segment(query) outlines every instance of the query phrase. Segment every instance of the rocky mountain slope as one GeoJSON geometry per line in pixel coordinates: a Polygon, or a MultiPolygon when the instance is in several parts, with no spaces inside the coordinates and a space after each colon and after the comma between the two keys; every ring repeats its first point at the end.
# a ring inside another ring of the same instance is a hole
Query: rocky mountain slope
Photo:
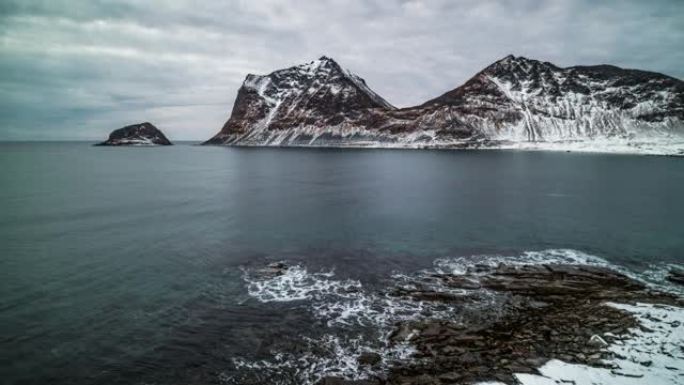
{"type": "Polygon", "coordinates": [[[231,117],[220,132],[206,144],[282,146],[344,146],[458,148],[528,148],[684,154],[684,82],[666,75],[605,65],[561,68],[549,63],[508,55],[484,69],[461,86],[419,106],[396,109],[366,86],[362,79],[344,70],[332,59],[325,57],[310,63],[274,72],[266,76],[249,75],[239,91],[231,117]]]}
{"type": "Polygon", "coordinates": [[[218,135],[208,141],[207,144],[250,144],[254,145],[308,143],[326,133],[326,128],[331,128],[357,124],[366,114],[368,110],[376,108],[382,111],[392,111],[394,107],[367,87],[364,80],[340,67],[333,59],[322,57],[310,63],[276,71],[266,76],[248,75],[239,91],[231,116],[218,135]]]}
{"type": "Polygon", "coordinates": [[[158,128],[148,122],[131,125],[115,130],[110,134],[108,139],[97,145],[106,146],[139,145],[170,145],[172,144],[158,128]]]}

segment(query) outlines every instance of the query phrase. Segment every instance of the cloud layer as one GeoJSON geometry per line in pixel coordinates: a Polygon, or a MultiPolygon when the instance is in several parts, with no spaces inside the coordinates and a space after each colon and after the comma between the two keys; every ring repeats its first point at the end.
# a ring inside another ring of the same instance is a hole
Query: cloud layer
{"type": "Polygon", "coordinates": [[[660,72],[683,79],[684,75],[684,1],[605,1],[598,5],[591,1],[475,0],[326,0],[310,1],[288,0],[233,1],[89,0],[77,1],[3,0],[0,4],[0,140],[102,139],[114,128],[141,121],[152,121],[173,140],[205,140],[217,132],[228,116],[238,89],[247,73],[262,73],[311,60],[325,54],[366,79],[370,86],[398,107],[421,103],[459,85],[487,65],[509,53],[549,61],[562,66],[605,63],[660,72]]]}

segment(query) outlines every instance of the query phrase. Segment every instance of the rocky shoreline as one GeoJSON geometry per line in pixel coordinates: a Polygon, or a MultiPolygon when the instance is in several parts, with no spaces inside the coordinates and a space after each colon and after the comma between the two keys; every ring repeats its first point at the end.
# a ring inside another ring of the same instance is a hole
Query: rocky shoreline
{"type": "MultiPolygon", "coordinates": [[[[568,363],[608,369],[615,376],[639,377],[639,374],[624,372],[613,360],[617,354],[607,349],[613,344],[632,338],[635,330],[650,331],[631,313],[609,305],[613,303],[631,304],[642,303],[684,307],[684,300],[677,295],[656,291],[635,280],[609,268],[584,265],[549,264],[545,265],[485,265],[472,267],[464,274],[432,274],[408,285],[394,289],[389,295],[439,303],[460,316],[450,320],[428,318],[416,321],[398,322],[388,337],[389,344],[409,343],[416,351],[409,362],[384,362],[388,369],[370,379],[348,380],[338,377],[326,377],[319,380],[318,385],[341,385],[476,384],[483,381],[519,385],[518,374],[539,374],[539,368],[551,360],[556,359],[568,363]],[[468,303],[494,301],[497,306],[486,306],[470,309],[468,303]]],[[[363,353],[358,358],[359,366],[380,366],[382,358],[375,353],[363,353]]],[[[665,322],[665,326],[674,329],[683,327],[679,321],[665,322]]],[[[648,368],[653,362],[645,360],[636,363],[648,368]]],[[[271,267],[273,274],[278,274],[278,266],[271,267]]]]}

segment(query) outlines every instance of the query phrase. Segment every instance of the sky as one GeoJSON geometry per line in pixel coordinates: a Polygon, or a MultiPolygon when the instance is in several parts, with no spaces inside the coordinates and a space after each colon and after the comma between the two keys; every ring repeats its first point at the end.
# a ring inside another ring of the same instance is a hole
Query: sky
{"type": "Polygon", "coordinates": [[[608,64],[654,71],[684,79],[684,0],[617,0],[613,1],[567,0],[534,1],[530,0],[244,0],[226,1],[183,0],[171,1],[153,0],[0,0],[0,140],[103,140],[112,130],[132,123],[151,121],[172,140],[205,140],[214,135],[228,118],[239,86],[248,73],[261,74],[307,62],[326,54],[367,81],[369,86],[397,107],[416,105],[457,87],[486,66],[509,54],[548,61],[560,66],[608,64]]]}

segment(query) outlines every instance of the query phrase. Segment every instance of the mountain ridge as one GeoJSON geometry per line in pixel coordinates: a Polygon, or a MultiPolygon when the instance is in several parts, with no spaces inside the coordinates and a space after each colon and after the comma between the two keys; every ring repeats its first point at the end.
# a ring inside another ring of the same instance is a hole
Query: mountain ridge
{"type": "MultiPolygon", "coordinates": [[[[551,63],[509,55],[486,67],[461,85],[417,106],[396,108],[368,87],[362,78],[344,69],[334,60],[325,56],[308,63],[275,71],[267,75],[248,75],[238,93],[231,116],[218,134],[204,144],[264,146],[402,147],[417,148],[482,148],[577,141],[627,144],[656,141],[666,143],[673,135],[678,141],[684,134],[684,81],[662,74],[607,65],[559,67],[551,63]]],[[[684,154],[684,145],[678,146],[667,153],[684,154]]]]}

